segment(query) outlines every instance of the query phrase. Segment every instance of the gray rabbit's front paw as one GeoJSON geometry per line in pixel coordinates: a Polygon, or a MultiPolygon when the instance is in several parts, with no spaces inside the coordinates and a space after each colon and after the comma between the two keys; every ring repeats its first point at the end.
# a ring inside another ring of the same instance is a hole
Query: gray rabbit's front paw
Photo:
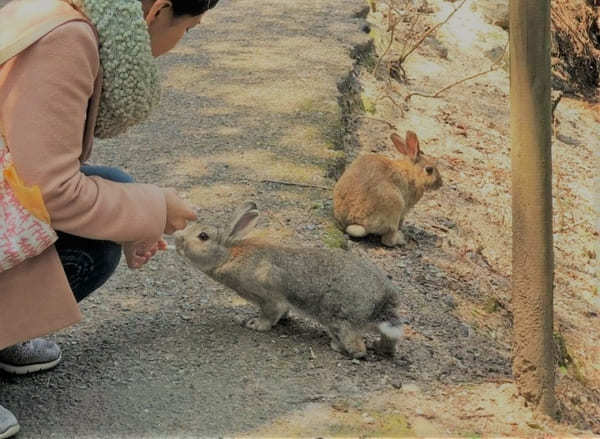
{"type": "Polygon", "coordinates": [[[333,351],[340,353],[345,353],[344,347],[336,340],[332,338],[330,341],[330,346],[333,351]]]}
{"type": "Polygon", "coordinates": [[[245,323],[245,326],[250,329],[257,331],[265,332],[270,330],[272,326],[270,321],[269,321],[265,319],[257,318],[252,318],[245,323]]]}

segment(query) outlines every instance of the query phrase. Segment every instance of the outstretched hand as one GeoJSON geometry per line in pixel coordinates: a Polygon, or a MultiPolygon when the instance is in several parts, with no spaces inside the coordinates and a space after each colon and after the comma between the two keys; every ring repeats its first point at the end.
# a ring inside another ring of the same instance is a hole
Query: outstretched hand
{"type": "Polygon", "coordinates": [[[139,269],[144,265],[155,255],[158,250],[166,250],[168,244],[162,239],[153,243],[145,241],[123,243],[123,252],[125,256],[127,264],[130,269],[139,269]]]}
{"type": "Polygon", "coordinates": [[[167,219],[164,233],[171,236],[175,231],[184,229],[189,221],[197,220],[196,214],[190,205],[179,197],[174,189],[163,189],[167,207],[167,219]]]}

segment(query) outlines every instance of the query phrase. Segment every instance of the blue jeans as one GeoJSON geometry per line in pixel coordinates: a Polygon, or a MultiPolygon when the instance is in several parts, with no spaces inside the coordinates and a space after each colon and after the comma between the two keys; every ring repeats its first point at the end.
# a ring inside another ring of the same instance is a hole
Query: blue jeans
{"type": "MultiPolygon", "coordinates": [[[[55,244],[59,256],[71,288],[78,303],[105,283],[115,271],[120,261],[122,250],[121,246],[115,242],[89,239],[58,231],[58,239],[55,244]]],[[[117,182],[128,183],[133,182],[133,178],[123,171],[117,168],[83,165],[80,170],[87,176],[99,176],[105,179],[117,182]]]]}

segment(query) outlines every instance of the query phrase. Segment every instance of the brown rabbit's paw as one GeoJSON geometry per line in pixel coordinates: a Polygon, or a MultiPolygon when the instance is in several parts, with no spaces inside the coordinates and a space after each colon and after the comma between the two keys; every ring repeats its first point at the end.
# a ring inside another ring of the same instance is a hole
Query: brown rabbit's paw
{"type": "Polygon", "coordinates": [[[272,328],[271,322],[265,319],[256,318],[252,318],[245,323],[245,327],[246,327],[253,330],[263,332],[268,331],[272,328]]]}
{"type": "Polygon", "coordinates": [[[388,247],[393,247],[397,246],[406,245],[407,241],[404,235],[401,231],[395,231],[381,236],[381,240],[382,244],[388,247]]]}

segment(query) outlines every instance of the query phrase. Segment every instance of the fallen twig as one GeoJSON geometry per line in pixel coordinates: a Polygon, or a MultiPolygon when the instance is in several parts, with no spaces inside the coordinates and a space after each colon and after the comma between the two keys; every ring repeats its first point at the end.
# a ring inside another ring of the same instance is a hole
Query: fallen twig
{"type": "Polygon", "coordinates": [[[330,187],[319,185],[305,183],[293,182],[277,180],[265,179],[259,181],[262,183],[270,183],[286,185],[304,187],[317,188],[325,190],[330,190],[334,188],[330,187]]]}
{"type": "Polygon", "coordinates": [[[468,415],[458,416],[459,419],[464,420],[478,418],[489,418],[495,416],[492,414],[476,414],[474,415],[468,415]]]}
{"type": "Polygon", "coordinates": [[[408,102],[412,96],[419,96],[429,98],[438,98],[440,94],[455,86],[478,77],[489,73],[496,70],[500,67],[500,63],[504,56],[506,52],[508,45],[508,40],[501,56],[491,65],[489,69],[475,74],[450,84],[442,88],[432,95],[416,92],[411,93],[406,96],[405,101],[408,102]]]}
{"type": "Polygon", "coordinates": [[[430,224],[428,225],[433,228],[441,231],[447,233],[449,232],[449,229],[446,228],[438,225],[430,224]]]}
{"type": "Polygon", "coordinates": [[[397,131],[398,130],[396,126],[390,122],[386,120],[370,116],[364,115],[358,115],[353,118],[354,119],[365,119],[379,122],[383,123],[387,125],[393,130],[397,131]]]}

